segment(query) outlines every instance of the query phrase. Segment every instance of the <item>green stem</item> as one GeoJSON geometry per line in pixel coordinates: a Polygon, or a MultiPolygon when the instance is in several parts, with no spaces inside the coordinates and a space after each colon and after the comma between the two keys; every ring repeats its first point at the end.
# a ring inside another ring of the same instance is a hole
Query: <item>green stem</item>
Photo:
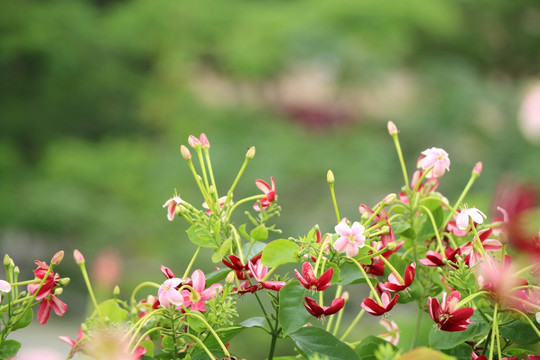
{"type": "MultiPolygon", "coordinates": [[[[129,353],[133,353],[139,345],[143,342],[148,335],[153,332],[156,331],[166,330],[165,328],[161,327],[154,327],[147,331],[142,335],[140,336],[138,341],[134,344],[132,349],[129,353]]],[[[128,344],[128,348],[132,347],[133,342],[135,339],[135,335],[130,341],[128,344]]]]}
{"type": "Polygon", "coordinates": [[[330,191],[335,213],[336,215],[337,222],[338,224],[341,220],[341,218],[340,216],[337,202],[334,187],[334,183],[332,182],[333,183],[329,183],[330,191]]]}
{"type": "Polygon", "coordinates": [[[433,215],[430,210],[425,206],[420,204],[419,208],[424,210],[425,212],[428,216],[431,222],[437,241],[439,249],[439,251],[443,259],[446,259],[446,257],[443,245],[442,246],[442,241],[434,218],[433,215]]]}
{"type": "Polygon", "coordinates": [[[477,292],[470,295],[458,302],[458,303],[455,308],[458,309],[474,299],[476,297],[484,295],[488,293],[487,291],[479,291],[481,292],[477,292]]]}
{"type": "Polygon", "coordinates": [[[203,349],[210,358],[211,359],[217,359],[217,357],[211,353],[211,352],[204,344],[199,338],[193,335],[188,333],[184,333],[184,335],[196,341],[203,349]]]}
{"type": "Polygon", "coordinates": [[[197,249],[189,263],[184,274],[182,278],[184,280],[186,279],[198,255],[201,249],[201,246],[198,246],[197,249]]]}
{"type": "Polygon", "coordinates": [[[493,320],[492,327],[491,340],[489,352],[489,360],[493,360],[493,352],[495,344],[495,339],[497,336],[497,330],[496,330],[498,326],[497,321],[497,315],[498,305],[496,302],[494,309],[493,320]]]}
{"type": "Polygon", "coordinates": [[[147,282],[140,283],[137,287],[133,290],[131,298],[131,303],[133,307],[136,303],[136,301],[135,297],[138,292],[139,291],[144,287],[149,286],[160,289],[160,285],[156,283],[147,281],[147,282]]]}
{"type": "MultiPolygon", "coordinates": [[[[478,177],[479,176],[477,173],[473,172],[466,186],[461,194],[453,207],[453,209],[458,209],[459,206],[467,194],[473,184],[478,177]]],[[[444,222],[442,228],[444,229],[449,221],[453,214],[454,213],[450,212],[444,222]]]]}
{"type": "MultiPolygon", "coordinates": [[[[227,197],[224,204],[224,207],[228,207],[229,204],[232,198],[232,195],[235,188],[244,171],[247,166],[247,165],[250,160],[250,158],[246,157],[236,177],[227,194],[227,197]]],[[[232,211],[232,209],[229,209],[226,214],[226,218],[229,218],[232,211]]]]}
{"type": "MultiPolygon", "coordinates": [[[[377,292],[370,280],[367,274],[361,265],[354,258],[350,258],[350,260],[354,262],[362,273],[365,278],[367,283],[370,288],[372,293],[375,298],[375,299],[379,305],[383,306],[383,304],[377,293],[377,292]]],[[[380,257],[383,258],[385,257],[380,257]]]]}
{"type": "MultiPolygon", "coordinates": [[[[275,323],[273,328],[272,335],[271,343],[269,353],[268,360],[272,360],[274,355],[275,347],[277,342],[277,338],[279,334],[279,329],[278,331],[279,323],[279,306],[275,307],[276,312],[275,319],[275,323]]],[[[279,297],[279,292],[278,295],[279,297]]]]}
{"type": "Polygon", "coordinates": [[[415,348],[416,346],[420,327],[423,314],[423,311],[420,302],[418,304],[418,311],[416,325],[412,340],[411,346],[411,350],[415,348]]]}
{"type": "Polygon", "coordinates": [[[211,202],[210,197],[202,183],[201,180],[194,167],[191,159],[186,160],[190,169],[191,170],[196,182],[203,197],[209,207],[211,206],[211,202]]]}
{"type": "MultiPolygon", "coordinates": [[[[344,311],[340,311],[338,314],[335,327],[334,326],[334,330],[332,333],[335,337],[339,329],[344,311]]],[[[336,298],[340,296],[341,296],[342,292],[341,291],[343,287],[344,286],[340,285],[338,286],[339,294],[338,296],[336,292],[336,298]]],[[[333,318],[332,316],[331,320],[333,318]]]]}
{"type": "MultiPolygon", "coordinates": [[[[339,285],[336,290],[336,292],[334,298],[339,298],[343,289],[343,285],[339,285]]],[[[326,327],[326,331],[329,332],[331,328],[334,319],[333,315],[329,320],[326,327]]],[[[342,312],[341,310],[340,315],[342,312]]],[[[320,293],[322,293],[321,291],[320,293]]]]}
{"type": "Polygon", "coordinates": [[[356,325],[360,320],[365,312],[365,311],[366,310],[362,309],[350,325],[340,339],[342,341],[344,341],[349,334],[356,325]]]}
{"type": "Polygon", "coordinates": [[[215,181],[213,171],[211,164],[209,153],[209,149],[205,147],[203,150],[207,164],[208,170],[210,177],[211,183],[215,190],[216,196],[216,200],[219,198],[218,193],[218,192],[215,181]]]}
{"type": "Polygon", "coordinates": [[[99,309],[99,307],[94,294],[92,288],[87,272],[84,261],[78,264],[80,268],[89,294],[93,304],[95,308],[95,310],[101,320],[103,321],[104,319],[99,309]]]}
{"type": "Polygon", "coordinates": [[[404,179],[405,185],[405,192],[408,194],[410,192],[410,188],[409,183],[406,167],[404,162],[402,152],[399,141],[398,134],[396,133],[391,135],[394,141],[394,142],[398,156],[400,163],[404,179]]]}
{"type": "MultiPolygon", "coordinates": [[[[194,317],[204,323],[205,325],[215,338],[222,349],[226,356],[230,357],[230,352],[229,354],[228,350],[213,328],[211,327],[204,317],[198,315],[192,312],[187,312],[186,311],[185,316],[190,316],[194,317]]],[[[187,310],[186,308],[185,311],[187,310]]]]}
{"type": "MultiPolygon", "coordinates": [[[[387,259],[383,256],[379,257],[392,272],[400,282],[400,283],[405,284],[405,282],[403,278],[399,273],[387,259]]],[[[374,252],[377,250],[366,244],[365,246],[372,251],[374,252]]]]}
{"type": "Polygon", "coordinates": [[[524,317],[531,326],[536,333],[539,338],[540,336],[540,331],[534,324],[530,318],[526,314],[521,311],[517,309],[513,308],[512,311],[514,311],[518,313],[524,317]]]}

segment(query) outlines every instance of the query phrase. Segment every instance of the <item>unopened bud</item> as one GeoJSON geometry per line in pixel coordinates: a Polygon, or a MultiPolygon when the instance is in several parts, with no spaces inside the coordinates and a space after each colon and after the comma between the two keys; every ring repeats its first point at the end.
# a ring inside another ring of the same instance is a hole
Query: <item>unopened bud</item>
{"type": "Polygon", "coordinates": [[[395,250],[397,246],[395,242],[396,241],[392,241],[390,242],[386,245],[386,249],[389,251],[391,251],[395,250]]]}
{"type": "Polygon", "coordinates": [[[393,135],[398,133],[398,130],[395,124],[391,121],[390,120],[387,124],[388,131],[390,135],[393,135]]]}
{"type": "Polygon", "coordinates": [[[63,288],[61,287],[57,287],[54,291],[54,295],[57,296],[61,295],[63,292],[63,288]]]}
{"type": "Polygon", "coordinates": [[[246,158],[250,160],[254,158],[256,151],[255,152],[255,147],[253,146],[251,146],[248,150],[246,154],[246,158]]]}
{"type": "Polygon", "coordinates": [[[82,254],[79,250],[75,249],[74,252],[74,258],[77,264],[84,264],[85,262],[84,256],[82,254]]]}
{"type": "Polygon", "coordinates": [[[68,277],[64,277],[66,278],[62,278],[59,280],[59,284],[62,288],[63,287],[67,286],[70,282],[70,278],[68,277]]]}
{"type": "Polygon", "coordinates": [[[390,205],[397,197],[398,196],[394,193],[390,193],[392,194],[388,194],[383,200],[383,203],[386,205],[390,205]]]}
{"type": "Polygon", "coordinates": [[[189,160],[191,158],[191,154],[189,150],[185,145],[181,145],[181,147],[180,149],[182,157],[186,160],[189,160]]]}
{"type": "Polygon", "coordinates": [[[199,139],[192,135],[191,134],[188,138],[188,142],[190,146],[194,148],[202,146],[201,145],[201,143],[199,139]]]}
{"type": "Polygon", "coordinates": [[[13,271],[15,277],[17,277],[19,275],[20,271],[19,267],[18,266],[14,266],[13,271]]]}
{"type": "Polygon", "coordinates": [[[203,148],[210,148],[210,145],[207,137],[203,132],[200,136],[200,142],[203,148]]]}
{"type": "Polygon", "coordinates": [[[344,291],[341,296],[345,301],[348,301],[350,296],[350,295],[348,291],[344,291]]]}
{"type": "Polygon", "coordinates": [[[477,162],[474,167],[472,172],[478,176],[481,174],[483,165],[482,166],[482,162],[477,162]]]}
{"type": "Polygon", "coordinates": [[[10,267],[12,263],[12,261],[8,254],[5,254],[3,263],[6,268],[10,267]]]}
{"type": "Polygon", "coordinates": [[[56,253],[51,260],[51,264],[57,265],[60,264],[63,259],[64,255],[64,251],[62,250],[56,253]]]}
{"type": "Polygon", "coordinates": [[[120,287],[117,285],[116,284],[113,290],[113,294],[114,298],[118,298],[120,294],[120,287]]]}
{"type": "Polygon", "coordinates": [[[236,279],[236,275],[234,271],[230,271],[227,275],[225,281],[228,283],[232,283],[230,284],[234,283],[235,279],[236,279]]]}
{"type": "Polygon", "coordinates": [[[334,184],[335,182],[335,180],[333,172],[330,170],[328,170],[327,175],[327,182],[330,184],[334,184]]]}

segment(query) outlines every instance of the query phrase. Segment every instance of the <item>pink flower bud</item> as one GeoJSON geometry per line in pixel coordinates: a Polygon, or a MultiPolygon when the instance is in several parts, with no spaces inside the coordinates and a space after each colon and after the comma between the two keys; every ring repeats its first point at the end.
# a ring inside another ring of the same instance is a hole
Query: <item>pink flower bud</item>
{"type": "Polygon", "coordinates": [[[390,193],[383,199],[383,203],[386,205],[390,205],[397,197],[398,196],[394,193],[390,193]]]}
{"type": "Polygon", "coordinates": [[[84,256],[82,254],[79,250],[75,249],[74,252],[74,258],[77,264],[84,264],[85,262],[84,256]]]}
{"type": "Polygon", "coordinates": [[[201,144],[200,140],[192,135],[191,134],[188,138],[188,142],[191,147],[196,148],[196,147],[201,145],[201,144]]]}
{"type": "Polygon", "coordinates": [[[200,138],[200,142],[203,148],[210,148],[210,145],[207,136],[203,133],[201,133],[200,138]]]}
{"type": "Polygon", "coordinates": [[[191,154],[189,150],[186,146],[183,145],[182,144],[180,149],[182,157],[186,160],[189,160],[191,158],[191,154]]]}
{"type": "Polygon", "coordinates": [[[58,251],[53,257],[51,261],[51,264],[57,265],[60,264],[64,256],[64,251],[62,250],[60,251],[58,251]]]}
{"type": "Polygon", "coordinates": [[[389,121],[387,125],[388,131],[390,135],[393,135],[398,133],[398,130],[395,124],[391,121],[389,121]]]}
{"type": "Polygon", "coordinates": [[[474,167],[473,170],[473,174],[476,174],[478,176],[481,174],[482,170],[482,162],[477,162],[474,167]]]}
{"type": "Polygon", "coordinates": [[[251,146],[248,150],[246,154],[246,158],[251,160],[252,159],[254,158],[255,154],[255,147],[253,146],[251,146]]]}

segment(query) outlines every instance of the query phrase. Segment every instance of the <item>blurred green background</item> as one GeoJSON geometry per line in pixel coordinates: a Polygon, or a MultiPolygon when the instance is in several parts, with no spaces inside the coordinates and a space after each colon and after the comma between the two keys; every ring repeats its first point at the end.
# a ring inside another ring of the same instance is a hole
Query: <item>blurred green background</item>
{"type": "MultiPolygon", "coordinates": [[[[487,212],[494,189],[503,174],[540,183],[539,145],[527,142],[518,129],[518,109],[525,94],[540,76],[540,4],[536,1],[469,1],[465,0],[411,1],[272,1],[52,0],[48,1],[2,1],[0,9],[0,251],[11,255],[26,277],[30,277],[34,259],[48,260],[59,249],[65,250],[68,258],[58,270],[73,280],[63,295],[70,307],[67,316],[80,322],[84,315],[84,290],[70,253],[78,247],[90,263],[99,258],[119,263],[118,276],[103,280],[102,292],[109,293],[114,283],[121,283],[124,296],[141,280],[161,281],[160,264],[181,273],[195,248],[188,240],[181,219],[169,223],[161,206],[176,191],[193,205],[203,202],[178,148],[192,134],[206,133],[211,141],[214,171],[222,194],[231,184],[249,145],[258,149],[235,194],[237,198],[257,193],[254,180],[275,177],[282,215],[276,222],[287,237],[305,233],[315,224],[330,233],[335,222],[326,179],[326,170],[333,169],[341,215],[355,219],[359,203],[373,204],[392,191],[398,193],[403,182],[392,140],[385,131],[389,119],[397,124],[405,158],[411,174],[421,151],[433,146],[447,149],[453,165],[438,189],[454,202],[478,160],[485,168],[468,199],[487,212]]],[[[213,266],[209,261],[199,266],[210,271],[213,266]]]]}

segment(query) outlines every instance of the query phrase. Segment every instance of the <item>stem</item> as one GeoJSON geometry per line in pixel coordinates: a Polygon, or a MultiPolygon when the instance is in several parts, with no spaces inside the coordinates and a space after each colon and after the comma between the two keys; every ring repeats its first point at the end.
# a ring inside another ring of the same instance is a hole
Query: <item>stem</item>
{"type": "Polygon", "coordinates": [[[518,313],[524,317],[531,326],[538,336],[540,337],[540,330],[536,327],[532,321],[526,314],[519,310],[514,308],[514,309],[511,310],[514,311],[518,313]]]}
{"type": "Polygon", "coordinates": [[[213,170],[211,164],[209,153],[209,149],[205,147],[203,150],[207,164],[211,182],[213,187],[214,187],[216,195],[216,200],[219,198],[217,189],[214,177],[213,170]]]}
{"type": "Polygon", "coordinates": [[[201,249],[201,246],[198,246],[198,247],[186,269],[186,270],[182,278],[183,279],[185,280],[187,277],[190,271],[192,266],[193,266],[194,262],[198,255],[201,249]]]}
{"type": "Polygon", "coordinates": [[[498,305],[496,302],[494,309],[493,320],[492,327],[491,340],[489,354],[489,360],[493,360],[493,350],[495,343],[495,339],[497,336],[497,330],[496,330],[498,326],[497,321],[497,315],[498,305]]]}
{"type": "Polygon", "coordinates": [[[362,309],[350,325],[340,339],[340,341],[344,341],[349,334],[362,317],[366,310],[362,309]]]}
{"type": "MultiPolygon", "coordinates": [[[[357,266],[359,268],[366,280],[366,281],[370,288],[372,293],[376,300],[379,305],[383,306],[383,304],[371,282],[367,274],[361,265],[354,258],[350,258],[357,266]]],[[[383,258],[385,257],[380,257],[383,258]]]]}
{"type": "MultiPolygon", "coordinates": [[[[473,184],[478,177],[480,175],[476,174],[478,173],[472,172],[471,176],[466,186],[461,194],[453,207],[453,209],[457,209],[463,200],[473,184]]],[[[446,226],[451,217],[452,217],[453,213],[451,211],[447,217],[443,224],[442,228],[444,229],[446,226]]]]}
{"type": "MultiPolygon", "coordinates": [[[[133,346],[133,348],[130,353],[133,353],[136,349],[145,339],[149,334],[157,330],[166,330],[165,328],[161,327],[154,327],[147,331],[142,335],[140,336],[138,341],[133,346]]],[[[135,339],[135,337],[133,337],[128,344],[128,348],[131,347],[132,344],[135,339]]]]}
{"type": "Polygon", "coordinates": [[[199,338],[193,335],[188,333],[184,333],[184,335],[189,337],[194,340],[200,345],[210,358],[211,359],[217,359],[217,357],[210,352],[210,351],[199,338]]]}
{"type": "MultiPolygon", "coordinates": [[[[272,338],[269,353],[268,360],[272,360],[274,355],[275,348],[277,340],[277,337],[279,333],[278,327],[279,325],[279,306],[275,306],[276,313],[275,320],[275,324],[273,328],[272,334],[272,338]]],[[[278,292],[278,296],[279,298],[279,294],[278,292]]]]}
{"type": "Polygon", "coordinates": [[[203,185],[200,178],[195,169],[193,165],[193,163],[191,159],[187,159],[189,160],[186,160],[190,169],[191,170],[197,184],[202,195],[204,199],[207,203],[209,207],[211,203],[209,195],[203,185]]]}
{"type": "MultiPolygon", "coordinates": [[[[399,281],[403,284],[405,284],[405,282],[403,278],[399,273],[393,266],[384,256],[380,256],[380,258],[385,264],[385,265],[389,267],[389,268],[399,281]]],[[[366,244],[365,246],[372,251],[374,252],[377,250],[366,244]]]]}
{"type": "MultiPolygon", "coordinates": [[[[244,263],[243,255],[241,247],[240,238],[235,227],[231,224],[230,225],[230,226],[232,229],[233,234],[236,244],[241,262],[244,263]]],[[[249,252],[248,253],[249,255],[249,252]]]]}
{"type": "Polygon", "coordinates": [[[239,201],[233,205],[231,209],[227,212],[227,216],[230,217],[230,216],[237,207],[242,204],[251,201],[261,199],[266,197],[266,195],[262,194],[258,195],[256,195],[245,198],[239,201]]]}
{"type": "Polygon", "coordinates": [[[418,302],[418,312],[415,330],[414,332],[412,341],[411,346],[411,350],[415,348],[416,346],[417,341],[422,318],[424,312],[423,311],[420,302],[418,302]]]}
{"type": "Polygon", "coordinates": [[[100,311],[94,294],[91,285],[86,269],[84,261],[78,264],[80,268],[89,294],[93,304],[95,308],[95,310],[99,317],[102,321],[104,320],[102,315],[100,311]]]}
{"type": "Polygon", "coordinates": [[[336,215],[337,222],[338,224],[341,220],[337,203],[334,187],[334,183],[332,182],[333,183],[329,183],[330,190],[333,204],[335,213],[336,215]]]}
{"type": "Polygon", "coordinates": [[[397,133],[391,135],[394,141],[394,142],[398,156],[400,163],[403,175],[406,188],[405,190],[407,194],[408,193],[410,192],[410,188],[408,178],[406,167],[403,158],[402,152],[399,141],[397,133]]]}
{"type": "MultiPolygon", "coordinates": [[[[250,159],[250,158],[246,157],[236,177],[227,194],[227,197],[224,204],[224,207],[227,207],[232,197],[232,194],[247,165],[250,159]]],[[[227,219],[229,217],[233,209],[229,209],[226,214],[227,219]]]]}
{"type": "MultiPolygon", "coordinates": [[[[336,294],[335,294],[334,298],[337,298],[341,296],[341,293],[343,289],[343,285],[339,285],[336,290],[336,294]]],[[[329,320],[326,327],[326,331],[330,332],[331,326],[333,322],[334,317],[332,315],[329,320]]],[[[342,312],[344,311],[340,311],[340,315],[342,312]]],[[[322,294],[322,292],[319,293],[322,294]]],[[[321,303],[322,305],[322,302],[321,303]]]]}
{"type": "Polygon", "coordinates": [[[211,327],[204,317],[203,317],[191,312],[186,312],[185,315],[194,317],[203,322],[208,329],[216,339],[226,356],[230,357],[230,352],[229,354],[228,350],[213,328],[211,327]]]}
{"type": "Polygon", "coordinates": [[[489,293],[486,291],[479,291],[481,292],[477,292],[470,295],[458,302],[458,303],[455,308],[458,309],[466,304],[472,300],[477,297],[489,293]]]}
{"type": "Polygon", "coordinates": [[[139,284],[132,292],[131,301],[133,307],[135,303],[136,302],[135,297],[139,290],[146,286],[149,286],[154,287],[159,289],[160,287],[160,285],[156,283],[147,281],[149,282],[144,282],[139,284]]]}
{"type": "Polygon", "coordinates": [[[419,208],[423,209],[426,213],[430,219],[432,226],[434,230],[435,234],[437,240],[440,253],[443,259],[446,259],[444,248],[442,244],[442,242],[436,223],[434,218],[430,210],[424,205],[420,205],[419,208]]]}
{"type": "MultiPolygon", "coordinates": [[[[340,326],[342,318],[344,311],[340,311],[338,314],[335,327],[334,326],[334,330],[332,333],[335,337],[340,326]]],[[[343,287],[344,286],[340,285],[338,286],[339,296],[336,291],[336,298],[340,296],[341,296],[341,291],[343,287]]],[[[331,320],[333,317],[330,319],[331,320]]]]}

